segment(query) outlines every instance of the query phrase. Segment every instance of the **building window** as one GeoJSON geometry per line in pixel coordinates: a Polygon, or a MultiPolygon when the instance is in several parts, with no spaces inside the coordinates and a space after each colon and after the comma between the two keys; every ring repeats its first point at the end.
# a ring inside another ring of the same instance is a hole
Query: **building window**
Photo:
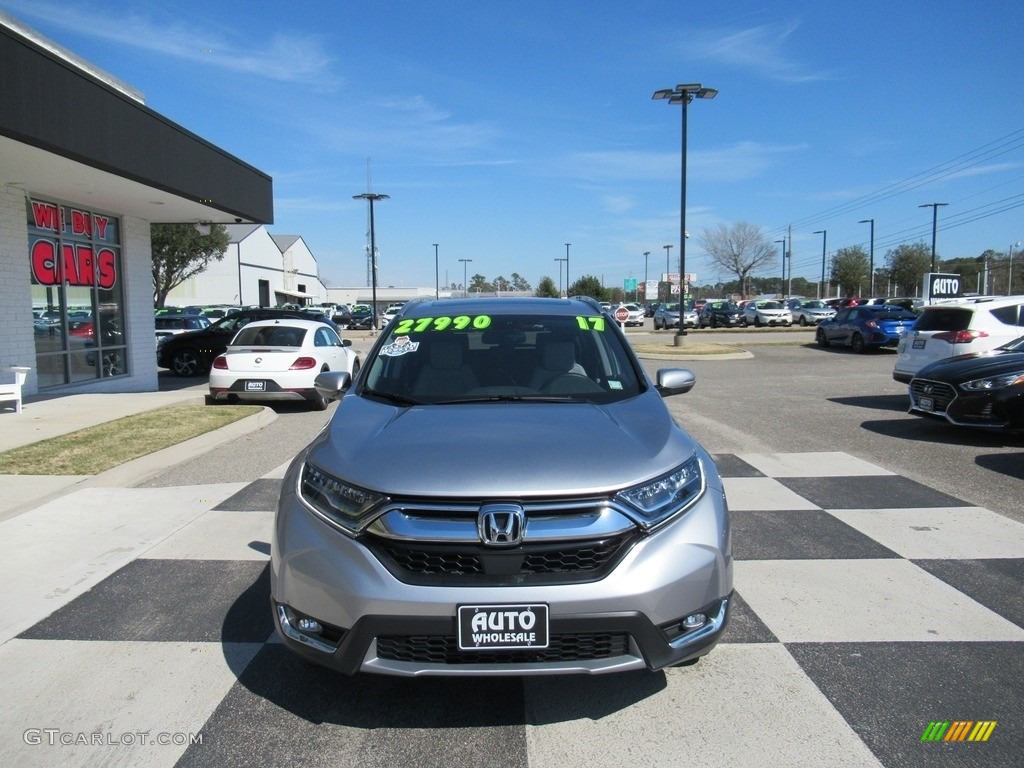
{"type": "Polygon", "coordinates": [[[113,216],[47,201],[29,200],[27,206],[31,279],[38,386],[42,389],[126,374],[126,333],[119,219],[113,216]]]}

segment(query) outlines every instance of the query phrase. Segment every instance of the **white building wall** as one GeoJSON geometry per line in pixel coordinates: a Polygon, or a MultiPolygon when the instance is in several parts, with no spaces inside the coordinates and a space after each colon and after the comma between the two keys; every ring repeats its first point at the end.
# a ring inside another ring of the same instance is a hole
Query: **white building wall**
{"type": "Polygon", "coordinates": [[[166,302],[170,306],[186,306],[193,305],[204,306],[221,304],[228,305],[239,305],[238,256],[238,243],[230,243],[222,259],[211,261],[206,270],[198,276],[188,280],[170,292],[166,302]]]}
{"type": "Polygon", "coordinates": [[[304,292],[311,296],[306,302],[316,304],[328,301],[326,287],[320,282],[317,260],[300,236],[282,253],[283,259],[284,275],[283,286],[286,290],[297,291],[300,286],[304,286],[304,292]]]}
{"type": "Polygon", "coordinates": [[[28,395],[37,393],[35,365],[35,344],[32,319],[31,280],[28,258],[28,241],[26,193],[17,187],[0,185],[0,308],[3,308],[4,322],[0,323],[0,381],[13,382],[13,375],[7,366],[15,365],[32,367],[23,386],[23,394],[28,395]]]}
{"type": "Polygon", "coordinates": [[[329,300],[327,289],[320,280],[317,260],[300,236],[283,252],[263,225],[246,234],[247,225],[236,226],[228,225],[227,229],[234,236],[221,260],[211,262],[205,271],[169,292],[167,306],[256,305],[260,303],[259,282],[264,279],[269,285],[269,302],[272,307],[277,303],[276,290],[297,291],[299,285],[305,286],[305,292],[314,297],[306,300],[314,304],[329,300]]]}
{"type": "Polygon", "coordinates": [[[134,392],[153,391],[159,389],[158,372],[156,365],[156,348],[153,300],[152,255],[150,221],[131,217],[122,217],[122,259],[125,283],[124,288],[125,309],[128,334],[128,366],[129,378],[100,380],[90,391],[134,392]]]}

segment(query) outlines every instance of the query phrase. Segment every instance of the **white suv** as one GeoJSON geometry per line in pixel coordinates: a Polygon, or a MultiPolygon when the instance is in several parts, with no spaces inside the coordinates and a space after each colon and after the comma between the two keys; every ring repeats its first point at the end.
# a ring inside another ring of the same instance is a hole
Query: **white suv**
{"type": "Polygon", "coordinates": [[[915,374],[926,365],[958,355],[986,352],[1024,334],[1024,295],[999,298],[980,298],[957,302],[925,306],[913,328],[900,341],[897,348],[898,356],[893,373],[893,379],[908,384],[915,374]]]}

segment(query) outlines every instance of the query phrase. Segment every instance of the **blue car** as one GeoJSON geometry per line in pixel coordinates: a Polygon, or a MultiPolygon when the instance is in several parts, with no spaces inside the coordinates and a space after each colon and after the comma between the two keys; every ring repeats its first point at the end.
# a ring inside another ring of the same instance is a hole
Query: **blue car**
{"type": "Polygon", "coordinates": [[[833,318],[822,321],[816,330],[816,342],[824,348],[834,344],[849,346],[854,352],[863,353],[873,348],[896,347],[903,335],[912,328],[917,318],[912,312],[896,305],[874,305],[867,304],[843,308],[833,318]]]}

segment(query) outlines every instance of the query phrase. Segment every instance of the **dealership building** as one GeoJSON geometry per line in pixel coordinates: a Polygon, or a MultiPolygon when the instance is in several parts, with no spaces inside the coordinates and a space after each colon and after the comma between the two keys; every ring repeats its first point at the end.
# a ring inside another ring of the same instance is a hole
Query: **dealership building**
{"type": "MultiPolygon", "coordinates": [[[[152,391],[158,387],[155,353],[150,227],[153,223],[229,224],[242,242],[273,222],[272,178],[147,107],[141,94],[0,11],[0,236],[0,306],[5,316],[0,328],[0,380],[9,380],[9,366],[30,367],[23,391],[26,395],[46,393],[152,391]]],[[[317,297],[324,291],[317,278],[304,279],[310,271],[302,242],[272,242],[279,259],[255,280],[251,299],[237,282],[230,295],[244,294],[244,304],[279,303],[282,297],[317,297]]]]}

